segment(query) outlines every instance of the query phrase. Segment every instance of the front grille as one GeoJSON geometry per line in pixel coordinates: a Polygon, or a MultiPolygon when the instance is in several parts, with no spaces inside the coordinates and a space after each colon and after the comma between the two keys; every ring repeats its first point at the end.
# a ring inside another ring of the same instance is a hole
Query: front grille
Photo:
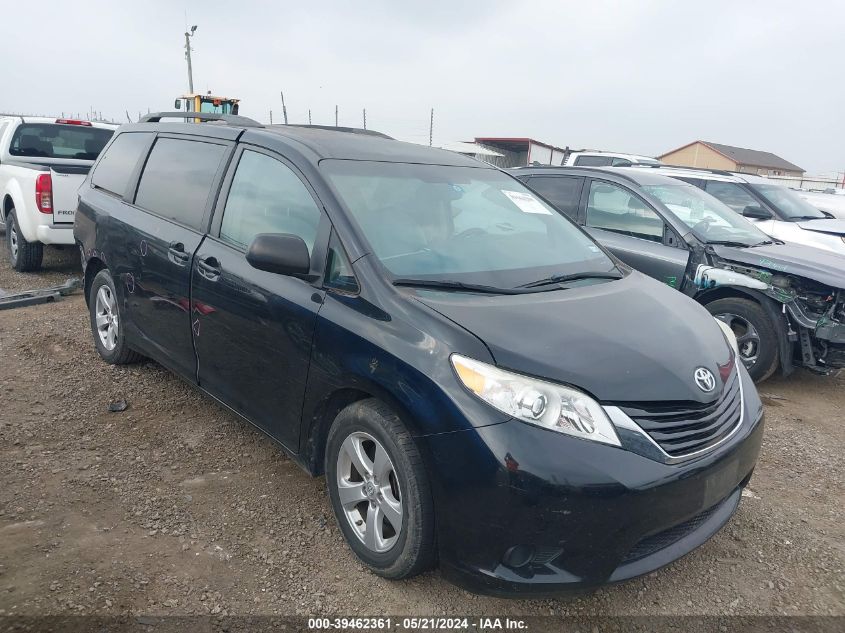
{"type": "Polygon", "coordinates": [[[714,403],[707,405],[684,403],[682,407],[677,403],[638,403],[619,407],[670,456],[678,457],[703,450],[716,444],[729,435],[740,422],[742,406],[738,370],[734,367],[725,384],[719,397],[714,403]]]}
{"type": "Polygon", "coordinates": [[[706,510],[683,523],[653,535],[647,537],[640,541],[631,549],[623,560],[623,564],[643,558],[670,546],[697,529],[704,523],[721,507],[721,503],[706,510]]]}

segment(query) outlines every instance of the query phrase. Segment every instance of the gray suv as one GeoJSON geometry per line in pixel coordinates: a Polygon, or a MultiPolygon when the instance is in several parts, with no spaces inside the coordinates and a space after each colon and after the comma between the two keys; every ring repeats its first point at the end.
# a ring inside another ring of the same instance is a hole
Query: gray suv
{"type": "Polygon", "coordinates": [[[601,244],[627,264],[689,295],[730,326],[738,338],[741,358],[756,382],[766,379],[779,368],[787,375],[798,365],[819,373],[830,373],[845,365],[845,258],[826,251],[772,239],[721,202],[695,186],[657,173],[658,169],[626,168],[529,167],[510,170],[523,182],[582,226],[601,244]]]}

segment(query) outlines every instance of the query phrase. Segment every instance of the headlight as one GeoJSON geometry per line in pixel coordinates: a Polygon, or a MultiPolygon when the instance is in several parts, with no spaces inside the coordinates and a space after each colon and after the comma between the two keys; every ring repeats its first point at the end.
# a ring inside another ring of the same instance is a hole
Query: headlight
{"type": "Polygon", "coordinates": [[[451,362],[462,384],[480,398],[495,408],[517,419],[548,429],[582,438],[619,446],[620,442],[612,424],[599,403],[580,391],[560,385],[501,370],[494,366],[457,355],[451,355],[451,362]]]}
{"type": "Polygon", "coordinates": [[[732,348],[736,357],[739,358],[738,342],[735,334],[730,327],[724,322],[719,319],[714,317],[717,323],[720,327],[729,344],[732,348]]]}

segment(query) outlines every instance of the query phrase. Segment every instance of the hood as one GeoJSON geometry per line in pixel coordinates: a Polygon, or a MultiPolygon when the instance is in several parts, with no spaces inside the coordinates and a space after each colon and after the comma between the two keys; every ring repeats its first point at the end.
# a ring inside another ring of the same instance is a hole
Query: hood
{"type": "Polygon", "coordinates": [[[793,243],[784,243],[745,248],[715,245],[709,246],[718,257],[730,261],[806,278],[839,289],[845,288],[845,256],[830,251],[793,243]]]}
{"type": "Polygon", "coordinates": [[[802,221],[798,222],[798,226],[805,230],[842,236],[845,235],[845,221],[840,219],[817,219],[819,220],[802,221]]]}
{"type": "Polygon", "coordinates": [[[696,385],[692,376],[697,367],[705,366],[720,380],[719,366],[728,364],[732,352],[714,318],[702,307],[680,292],[633,271],[624,279],[567,289],[527,294],[495,296],[426,290],[415,290],[417,300],[473,333],[487,345],[499,367],[571,385],[586,391],[602,402],[687,401],[706,403],[717,399],[720,389],[706,395],[696,385]]]}

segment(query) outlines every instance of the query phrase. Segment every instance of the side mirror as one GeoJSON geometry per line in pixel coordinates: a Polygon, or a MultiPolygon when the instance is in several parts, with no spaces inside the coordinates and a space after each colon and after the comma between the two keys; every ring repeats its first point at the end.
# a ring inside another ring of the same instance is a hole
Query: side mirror
{"type": "Polygon", "coordinates": [[[176,99],[174,103],[174,106],[175,110],[181,110],[182,106],[182,103],[180,99],[176,99]]]}
{"type": "Polygon", "coordinates": [[[239,111],[239,103],[238,105],[237,103],[232,106],[232,114],[234,115],[238,115],[239,111]]]}
{"type": "Polygon", "coordinates": [[[246,255],[247,262],[253,267],[257,269],[279,274],[293,276],[303,276],[308,274],[310,270],[310,258],[307,246],[301,237],[288,234],[263,233],[257,235],[250,245],[246,255]]]}
{"type": "Polygon", "coordinates": [[[764,220],[771,219],[772,214],[760,207],[756,206],[748,205],[743,209],[742,214],[745,217],[753,219],[759,219],[764,220]]]}

